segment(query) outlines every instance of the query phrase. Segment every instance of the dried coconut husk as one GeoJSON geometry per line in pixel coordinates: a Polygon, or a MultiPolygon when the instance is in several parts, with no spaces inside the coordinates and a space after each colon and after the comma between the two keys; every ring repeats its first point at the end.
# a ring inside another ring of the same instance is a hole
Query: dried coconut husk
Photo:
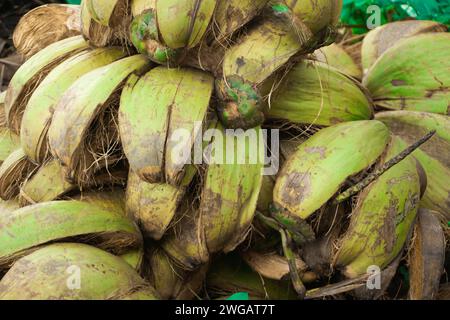
{"type": "MultiPolygon", "coordinates": [[[[273,252],[267,253],[261,253],[253,250],[249,250],[241,253],[242,259],[256,272],[265,278],[276,280],[288,280],[290,275],[289,265],[287,259],[273,252]]],[[[315,281],[317,279],[317,275],[312,272],[308,272],[308,266],[298,257],[296,257],[295,262],[302,281],[302,282],[307,283],[315,281]]]]}
{"type": "Polygon", "coordinates": [[[11,80],[5,98],[5,113],[9,128],[15,133],[19,133],[23,114],[24,111],[33,91],[53,68],[68,58],[77,53],[88,48],[88,43],[80,36],[74,36],[54,43],[40,51],[27,61],[20,67],[11,80]]]}
{"type": "Polygon", "coordinates": [[[67,38],[81,34],[81,11],[80,6],[76,5],[52,4],[47,4],[36,8],[25,14],[20,20],[13,33],[13,39],[14,45],[18,52],[28,58],[29,58],[44,48],[53,43],[67,38]]]}
{"type": "Polygon", "coordinates": [[[450,300],[450,283],[445,283],[447,284],[443,284],[440,288],[437,296],[437,300],[450,300]]]}
{"type": "Polygon", "coordinates": [[[11,153],[4,161],[0,167],[0,197],[4,200],[9,200],[13,199],[18,196],[20,192],[20,188],[21,184],[33,174],[37,168],[37,166],[28,160],[25,154],[21,148],[19,148],[11,153]]]}
{"type": "Polygon", "coordinates": [[[103,47],[111,45],[118,45],[127,46],[131,45],[129,38],[129,28],[132,18],[131,11],[131,7],[128,0],[124,0],[110,1],[102,3],[101,0],[83,0],[81,4],[81,12],[82,32],[84,37],[88,40],[90,44],[96,47],[103,47]]]}
{"type": "Polygon", "coordinates": [[[130,74],[144,72],[148,67],[148,61],[143,55],[135,55],[115,62],[101,68],[96,69],[77,80],[63,96],[56,107],[51,124],[48,131],[49,143],[52,154],[62,162],[67,169],[68,178],[80,186],[85,186],[90,184],[94,176],[101,170],[109,171],[111,167],[121,162],[124,157],[119,137],[117,117],[121,91],[126,80],[130,74]]]}
{"type": "Polygon", "coordinates": [[[198,296],[199,291],[201,290],[205,279],[208,268],[208,264],[200,266],[197,270],[190,272],[184,270],[176,266],[164,252],[164,251],[158,248],[152,248],[146,252],[146,266],[144,267],[145,273],[145,277],[155,289],[162,299],[190,300],[198,296]]]}
{"type": "Polygon", "coordinates": [[[434,213],[426,209],[419,210],[418,222],[415,227],[411,246],[409,252],[408,260],[410,279],[410,289],[408,295],[410,300],[430,300],[435,299],[438,294],[441,276],[444,271],[445,251],[445,236],[440,222],[434,213]]]}

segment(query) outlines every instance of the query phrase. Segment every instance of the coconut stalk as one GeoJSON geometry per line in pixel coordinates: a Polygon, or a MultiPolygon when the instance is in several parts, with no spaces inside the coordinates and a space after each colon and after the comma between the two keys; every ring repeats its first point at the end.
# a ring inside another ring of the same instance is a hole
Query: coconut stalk
{"type": "Polygon", "coordinates": [[[17,300],[37,299],[42,300],[52,299],[61,300],[85,300],[122,299],[131,294],[136,296],[138,291],[141,298],[154,299],[158,298],[155,291],[139,276],[133,268],[120,258],[99,249],[84,244],[68,243],[60,243],[47,246],[18,260],[0,282],[0,299],[17,300]],[[73,274],[78,271],[82,276],[81,284],[78,290],[73,289],[70,284],[77,285],[77,283],[68,282],[68,275],[73,274]]]}
{"type": "Polygon", "coordinates": [[[440,222],[434,213],[425,209],[420,209],[418,216],[418,222],[415,227],[411,248],[409,252],[408,260],[410,279],[410,289],[408,295],[409,299],[414,300],[431,300],[436,298],[438,293],[441,276],[444,271],[445,253],[445,236],[440,222]]]}
{"type": "Polygon", "coordinates": [[[362,73],[361,69],[357,63],[353,59],[342,47],[337,44],[331,44],[331,45],[323,47],[315,51],[314,54],[315,59],[323,63],[325,63],[337,69],[343,73],[356,79],[362,79],[362,73]]]}
{"type": "Polygon", "coordinates": [[[82,32],[84,37],[88,40],[90,44],[96,47],[104,47],[110,45],[122,45],[124,46],[128,44],[128,31],[131,20],[131,10],[129,0],[83,0],[81,4],[81,12],[82,32]]]}
{"type": "MultiPolygon", "coordinates": [[[[375,265],[382,269],[389,265],[398,255],[404,246],[412,227],[415,222],[421,195],[420,178],[414,158],[410,156],[387,171],[358,195],[355,208],[352,213],[349,228],[340,239],[333,264],[342,269],[344,275],[350,278],[355,278],[366,273],[369,266],[375,265]]],[[[381,160],[377,165],[380,166],[399,153],[404,146],[397,138],[393,138],[381,160]]]]}
{"type": "Polygon", "coordinates": [[[285,74],[276,75],[266,83],[261,91],[266,98],[263,104],[263,109],[267,119],[282,119],[297,124],[303,124],[321,126],[328,126],[347,121],[364,120],[369,120],[373,118],[373,110],[372,103],[365,89],[355,80],[324,63],[302,60],[285,74]]]}
{"type": "Polygon", "coordinates": [[[328,202],[345,183],[351,177],[365,170],[376,162],[385,149],[389,141],[390,134],[386,126],[377,121],[356,121],[336,125],[321,130],[298,147],[296,151],[287,161],[280,172],[274,188],[274,205],[276,209],[273,214],[284,225],[290,227],[296,224],[300,224],[328,202]]]}
{"type": "Polygon", "coordinates": [[[34,91],[29,100],[22,118],[21,131],[21,144],[23,149],[31,160],[38,163],[42,163],[49,158],[49,149],[47,141],[47,132],[50,125],[53,113],[57,104],[64,94],[70,87],[74,83],[80,78],[91,71],[109,64],[124,57],[125,53],[120,48],[99,48],[101,49],[88,50],[84,51],[69,58],[53,69],[34,91]]]}
{"type": "Polygon", "coordinates": [[[363,40],[361,50],[362,62],[362,66],[365,74],[369,70],[376,61],[384,52],[404,39],[425,33],[442,32],[446,32],[448,27],[435,21],[417,20],[407,20],[405,21],[397,21],[380,26],[367,33],[363,40]]]}
{"type": "Polygon", "coordinates": [[[21,18],[14,31],[13,36],[14,45],[18,52],[26,58],[29,58],[51,44],[58,41],[81,34],[81,8],[77,5],[54,4],[53,3],[40,6],[28,12],[21,18]]]}
{"type": "Polygon", "coordinates": [[[37,167],[32,163],[28,160],[25,154],[21,148],[14,151],[5,159],[0,167],[0,197],[4,200],[9,200],[13,199],[19,195],[20,191],[20,187],[22,183],[34,173],[37,167]]]}
{"type": "Polygon", "coordinates": [[[76,186],[66,180],[64,169],[57,160],[51,160],[41,166],[31,178],[25,181],[21,187],[19,199],[22,205],[33,204],[55,200],[76,188],[76,186]]]}
{"type": "Polygon", "coordinates": [[[19,133],[22,116],[32,92],[42,81],[51,70],[69,57],[79,52],[88,48],[88,43],[80,36],[77,36],[59,41],[52,44],[42,50],[27,61],[20,67],[11,80],[7,92],[5,100],[5,112],[8,125],[14,132],[19,133]]]}
{"type": "Polygon", "coordinates": [[[19,258],[30,253],[45,244],[70,238],[82,242],[90,243],[103,249],[119,255],[142,245],[142,237],[136,225],[122,214],[88,202],[72,200],[74,201],[57,201],[38,204],[25,207],[1,216],[0,220],[6,226],[0,230],[1,245],[0,252],[0,268],[8,268],[19,258]]]}
{"type": "Polygon", "coordinates": [[[183,180],[185,173],[185,165],[191,161],[191,151],[193,147],[206,116],[213,88],[213,78],[205,72],[188,69],[168,69],[164,67],[157,67],[138,80],[138,77],[131,77],[127,83],[121,98],[121,104],[119,112],[119,125],[121,138],[125,154],[129,160],[131,169],[143,180],[151,183],[164,182],[177,186],[183,180]],[[149,142],[145,145],[141,143],[143,139],[149,142]]]}
{"type": "Polygon", "coordinates": [[[101,169],[107,169],[120,162],[123,156],[120,144],[117,123],[117,116],[121,90],[127,78],[133,73],[140,73],[147,69],[147,59],[141,55],[135,55],[112,63],[104,67],[96,69],[79,78],[63,95],[56,105],[51,124],[48,130],[49,145],[53,156],[61,161],[66,168],[68,178],[79,185],[88,184],[101,169]]]}
{"type": "Polygon", "coordinates": [[[427,189],[421,201],[421,206],[438,212],[445,225],[450,218],[450,207],[447,199],[450,191],[448,183],[450,179],[450,163],[447,155],[450,150],[450,122],[446,116],[422,112],[402,111],[392,111],[377,114],[377,119],[384,122],[390,129],[395,134],[400,137],[407,144],[411,143],[426,132],[432,130],[436,131],[435,136],[427,143],[413,153],[414,157],[418,160],[425,171],[427,176],[427,189]]]}
{"type": "Polygon", "coordinates": [[[450,77],[448,71],[450,67],[450,63],[445,53],[450,50],[450,34],[441,32],[423,34],[403,40],[385,52],[378,59],[365,76],[363,83],[370,91],[377,107],[384,109],[420,111],[449,115],[448,103],[450,95],[450,77]],[[426,52],[422,48],[430,48],[426,52]]]}

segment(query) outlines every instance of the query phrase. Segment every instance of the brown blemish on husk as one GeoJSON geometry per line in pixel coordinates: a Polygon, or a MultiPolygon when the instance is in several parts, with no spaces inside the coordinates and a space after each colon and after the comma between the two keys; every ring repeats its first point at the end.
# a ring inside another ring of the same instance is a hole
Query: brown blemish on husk
{"type": "Polygon", "coordinates": [[[299,203],[300,203],[307,197],[311,194],[311,178],[309,173],[294,172],[289,175],[287,179],[288,181],[281,192],[283,202],[290,206],[294,206],[299,203]]]}

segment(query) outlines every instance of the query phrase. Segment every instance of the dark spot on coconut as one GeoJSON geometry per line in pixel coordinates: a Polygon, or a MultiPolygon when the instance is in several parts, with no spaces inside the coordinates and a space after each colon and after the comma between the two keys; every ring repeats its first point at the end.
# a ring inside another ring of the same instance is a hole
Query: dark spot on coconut
{"type": "Polygon", "coordinates": [[[286,183],[282,190],[281,190],[283,202],[290,206],[296,206],[300,204],[306,197],[310,196],[311,192],[311,178],[309,173],[294,172],[289,175],[286,183]]]}
{"type": "Polygon", "coordinates": [[[392,85],[395,86],[401,86],[405,85],[405,81],[403,80],[397,80],[395,79],[391,81],[392,85]]]}
{"type": "Polygon", "coordinates": [[[236,64],[239,66],[237,67],[242,67],[246,64],[245,59],[244,57],[240,57],[236,59],[236,64]]]}

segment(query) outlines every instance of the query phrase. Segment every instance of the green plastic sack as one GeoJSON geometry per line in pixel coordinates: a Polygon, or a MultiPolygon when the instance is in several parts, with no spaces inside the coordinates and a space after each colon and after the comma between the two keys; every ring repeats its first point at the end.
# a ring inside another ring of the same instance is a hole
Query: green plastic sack
{"type": "Polygon", "coordinates": [[[78,6],[81,2],[81,0],[67,0],[65,1],[69,4],[78,4],[78,6]]]}
{"type": "Polygon", "coordinates": [[[375,5],[381,9],[381,25],[390,22],[408,19],[427,20],[433,20],[450,26],[450,0],[344,0],[344,5],[341,20],[343,24],[354,27],[353,32],[357,34],[365,33],[369,31],[367,27],[367,21],[373,12],[368,12],[369,7],[375,5]]]}

